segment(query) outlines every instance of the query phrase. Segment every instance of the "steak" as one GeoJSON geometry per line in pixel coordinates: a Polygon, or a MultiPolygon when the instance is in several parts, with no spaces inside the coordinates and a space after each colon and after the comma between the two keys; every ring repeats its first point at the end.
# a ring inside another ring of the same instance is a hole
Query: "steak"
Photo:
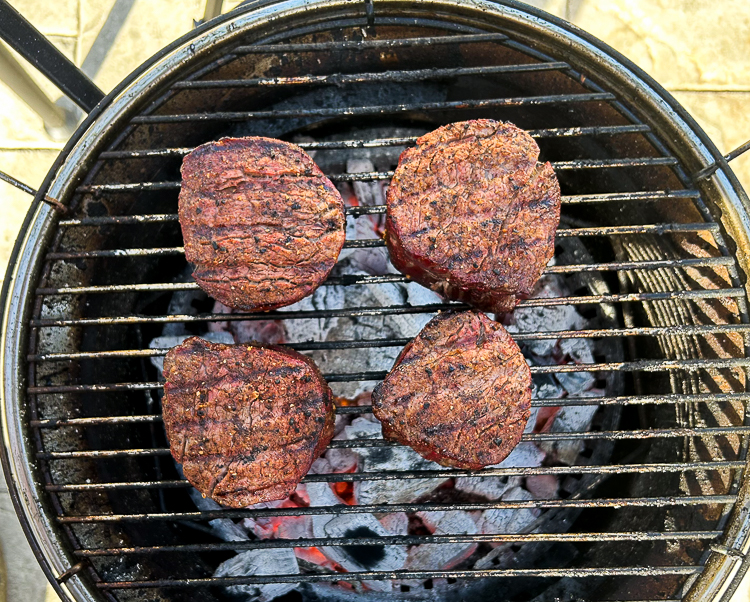
{"type": "Polygon", "coordinates": [[[168,352],[164,363],[165,395],[162,401],[164,422],[171,452],[189,482],[204,495],[226,506],[237,508],[260,502],[282,499],[291,493],[332,438],[334,426],[334,409],[331,390],[312,361],[299,353],[274,346],[214,344],[193,336],[168,352]]]}
{"type": "Polygon", "coordinates": [[[179,197],[179,218],[183,235],[186,259],[194,265],[193,277],[204,291],[227,306],[248,311],[268,310],[291,304],[310,294],[324,281],[337,260],[345,240],[345,217],[343,201],[335,187],[304,151],[294,144],[262,137],[226,138],[200,146],[185,157],[182,166],[182,187],[179,197]]]}
{"type": "Polygon", "coordinates": [[[442,465],[475,470],[501,462],[519,442],[530,414],[531,384],[530,370],[518,346],[504,328],[481,312],[439,313],[403,350],[385,380],[374,389],[372,396],[373,414],[382,422],[384,437],[409,446],[427,459],[442,465]]]}
{"type": "Polygon", "coordinates": [[[467,302],[483,310],[502,313],[512,310],[519,295],[528,294],[554,253],[554,238],[560,215],[560,188],[551,165],[537,163],[539,148],[529,134],[509,123],[482,119],[446,125],[419,138],[416,146],[402,152],[387,195],[386,240],[392,263],[398,270],[449,299],[467,302]]]}

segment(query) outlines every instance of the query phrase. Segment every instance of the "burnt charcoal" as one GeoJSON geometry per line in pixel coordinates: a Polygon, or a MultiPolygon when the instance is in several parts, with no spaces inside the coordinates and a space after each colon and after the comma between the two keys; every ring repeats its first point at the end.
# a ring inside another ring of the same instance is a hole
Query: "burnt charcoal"
{"type": "MultiPolygon", "coordinates": [[[[298,562],[292,549],[286,548],[277,548],[265,550],[250,550],[242,552],[221,564],[214,573],[214,577],[239,577],[288,574],[296,574],[300,572],[298,562]]],[[[298,583],[271,583],[265,584],[232,585],[226,587],[226,591],[231,595],[246,602],[270,602],[298,587],[298,583]]]]}
{"type": "Polygon", "coordinates": [[[291,304],[310,294],[324,281],[335,264],[345,239],[345,218],[343,201],[338,191],[303,150],[292,143],[257,137],[240,139],[228,138],[202,145],[185,157],[182,167],[182,187],[179,198],[179,216],[187,260],[196,266],[192,276],[202,289],[217,300],[232,308],[253,311],[272,309],[291,304]]]}
{"type": "Polygon", "coordinates": [[[427,459],[448,466],[470,469],[478,469],[501,461],[508,456],[519,441],[530,415],[531,377],[529,368],[517,345],[503,327],[480,312],[447,312],[438,315],[405,347],[386,379],[374,389],[372,397],[374,415],[382,422],[384,437],[410,446],[427,459]]]}
{"type": "Polygon", "coordinates": [[[164,362],[165,394],[162,402],[164,422],[172,454],[189,482],[202,494],[226,506],[236,507],[283,498],[290,494],[332,438],[334,425],[332,393],[312,361],[298,353],[273,346],[214,344],[193,336],[169,351],[164,362]]]}
{"type": "Polygon", "coordinates": [[[464,301],[490,312],[508,312],[516,305],[518,295],[528,295],[554,253],[555,232],[560,218],[560,188],[551,165],[537,163],[539,148],[529,134],[509,123],[482,119],[449,124],[419,138],[416,147],[403,151],[387,194],[386,240],[393,265],[402,272],[449,299],[464,301]]]}

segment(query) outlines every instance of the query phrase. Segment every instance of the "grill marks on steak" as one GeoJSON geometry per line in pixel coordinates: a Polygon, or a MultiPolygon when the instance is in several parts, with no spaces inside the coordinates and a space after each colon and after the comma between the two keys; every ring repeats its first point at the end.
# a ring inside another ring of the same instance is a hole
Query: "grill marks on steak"
{"type": "Polygon", "coordinates": [[[384,437],[410,446],[427,459],[443,465],[475,470],[501,462],[519,442],[530,413],[531,387],[530,370],[518,346],[504,328],[480,312],[441,313],[431,320],[414,340],[405,347],[386,379],[374,389],[372,396],[373,414],[382,422],[384,437]]]}
{"type": "Polygon", "coordinates": [[[172,455],[182,466],[185,478],[204,495],[226,506],[237,507],[283,498],[290,494],[333,437],[334,411],[331,391],[312,361],[299,353],[274,346],[214,344],[193,336],[168,352],[164,363],[165,395],[162,401],[164,422],[172,455]]]}
{"type": "Polygon", "coordinates": [[[182,187],[179,197],[179,219],[182,229],[187,260],[195,265],[193,277],[202,289],[227,306],[248,311],[268,310],[291,304],[313,292],[325,279],[336,262],[345,240],[345,210],[340,194],[307,154],[295,144],[262,137],[226,138],[200,146],[185,157],[182,167],[182,187]]]}
{"type": "Polygon", "coordinates": [[[517,304],[516,295],[528,294],[554,253],[554,238],[560,215],[560,188],[551,165],[537,163],[539,148],[529,134],[511,124],[486,119],[448,124],[419,138],[416,147],[403,151],[387,194],[386,240],[392,262],[398,270],[449,299],[464,301],[487,311],[508,312],[517,304]]]}

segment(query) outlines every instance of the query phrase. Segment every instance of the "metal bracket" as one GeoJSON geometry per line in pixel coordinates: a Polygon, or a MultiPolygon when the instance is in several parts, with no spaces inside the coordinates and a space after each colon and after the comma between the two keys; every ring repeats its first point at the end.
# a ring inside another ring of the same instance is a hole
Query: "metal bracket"
{"type": "Polygon", "coordinates": [[[715,552],[724,555],[737,560],[744,560],[746,557],[746,555],[740,551],[720,544],[713,544],[708,547],[715,552]]]}
{"type": "Polygon", "coordinates": [[[81,561],[71,567],[55,579],[58,584],[62,584],[83,569],[85,565],[85,561],[81,561]]]}
{"type": "MultiPolygon", "coordinates": [[[[4,181],[25,192],[35,197],[38,192],[31,187],[16,179],[4,172],[0,171],[0,180],[4,181]]],[[[51,206],[57,211],[62,214],[67,214],[67,207],[55,199],[54,199],[46,195],[42,200],[51,206]]]]}
{"type": "MultiPolygon", "coordinates": [[[[713,163],[696,173],[692,180],[695,182],[699,181],[708,177],[717,171],[722,166],[718,163],[713,163]]],[[[750,149],[750,140],[739,147],[733,150],[724,156],[725,161],[729,162],[741,155],[750,149]]]]}

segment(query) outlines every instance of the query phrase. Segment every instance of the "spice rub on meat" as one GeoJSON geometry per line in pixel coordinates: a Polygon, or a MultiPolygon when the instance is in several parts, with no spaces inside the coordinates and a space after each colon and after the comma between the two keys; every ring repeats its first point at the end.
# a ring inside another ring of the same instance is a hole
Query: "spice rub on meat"
{"type": "Polygon", "coordinates": [[[480,312],[469,311],[458,313],[441,313],[430,321],[413,341],[406,346],[383,382],[375,388],[372,395],[373,413],[382,422],[384,437],[408,445],[427,459],[448,466],[473,470],[501,462],[519,442],[530,414],[531,386],[530,370],[518,346],[504,328],[480,312]]]}
{"type": "Polygon", "coordinates": [[[185,157],[182,167],[182,187],[179,197],[179,220],[182,228],[186,259],[195,266],[193,277],[204,291],[227,306],[248,311],[268,310],[291,304],[310,294],[324,281],[336,262],[345,240],[345,210],[340,194],[308,155],[296,145],[278,140],[260,137],[226,138],[200,146],[185,157]]]}
{"type": "Polygon", "coordinates": [[[299,353],[274,346],[214,344],[193,336],[168,352],[164,363],[165,395],[162,401],[164,422],[172,455],[182,467],[186,479],[203,494],[226,506],[237,508],[260,502],[282,499],[291,493],[332,438],[334,426],[334,409],[331,390],[312,361],[299,353]]]}
{"type": "Polygon", "coordinates": [[[449,299],[464,301],[486,311],[508,312],[517,304],[517,295],[528,294],[554,253],[554,238],[560,215],[560,188],[551,165],[537,163],[540,149],[528,133],[509,123],[480,119],[446,125],[419,138],[415,147],[403,151],[387,194],[386,240],[392,263],[398,270],[449,299]]]}

